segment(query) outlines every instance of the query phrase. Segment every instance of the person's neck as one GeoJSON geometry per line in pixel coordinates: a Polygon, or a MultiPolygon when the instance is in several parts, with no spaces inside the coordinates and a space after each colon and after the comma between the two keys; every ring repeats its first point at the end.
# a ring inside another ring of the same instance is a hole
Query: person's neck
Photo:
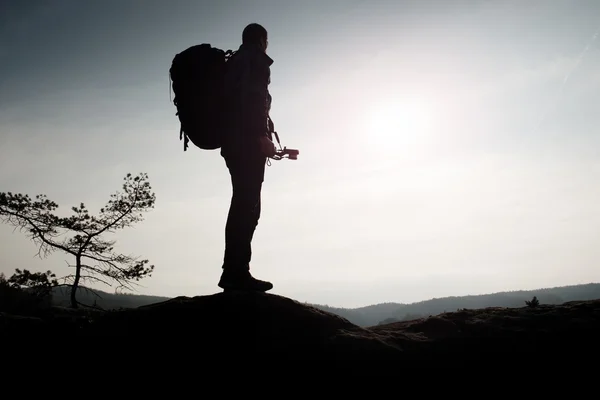
{"type": "Polygon", "coordinates": [[[256,43],[244,43],[243,42],[242,47],[249,48],[251,48],[259,51],[266,54],[266,51],[260,44],[256,43]]]}

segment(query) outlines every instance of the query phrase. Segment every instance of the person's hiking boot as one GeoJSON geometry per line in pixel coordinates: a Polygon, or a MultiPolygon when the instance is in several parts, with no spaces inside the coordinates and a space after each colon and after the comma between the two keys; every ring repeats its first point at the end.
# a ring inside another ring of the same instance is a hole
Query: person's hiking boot
{"type": "Polygon", "coordinates": [[[219,282],[218,286],[226,291],[232,290],[265,292],[272,289],[274,285],[270,282],[260,280],[253,277],[248,270],[236,270],[224,269],[219,282]]]}

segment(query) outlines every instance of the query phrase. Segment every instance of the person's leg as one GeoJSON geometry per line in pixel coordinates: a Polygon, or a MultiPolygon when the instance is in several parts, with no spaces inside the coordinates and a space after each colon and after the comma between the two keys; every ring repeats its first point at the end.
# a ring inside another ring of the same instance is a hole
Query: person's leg
{"type": "Polygon", "coordinates": [[[257,280],[252,277],[249,272],[249,266],[252,254],[252,241],[261,213],[261,192],[264,179],[265,165],[266,160],[262,158],[242,159],[226,158],[225,161],[230,172],[233,192],[225,230],[225,252],[222,277],[219,286],[223,288],[234,288],[267,291],[273,287],[270,283],[257,280]]]}
{"type": "Polygon", "coordinates": [[[264,178],[266,161],[265,157],[253,162],[249,167],[248,173],[249,171],[248,181],[251,182],[248,189],[249,196],[248,203],[253,205],[248,208],[252,208],[252,212],[248,214],[247,229],[247,251],[244,255],[244,261],[246,265],[249,265],[252,257],[252,241],[261,216],[262,204],[261,195],[264,178]]]}
{"type": "Polygon", "coordinates": [[[260,199],[263,180],[260,167],[255,160],[231,159],[226,159],[227,165],[230,172],[232,184],[232,197],[225,230],[226,236],[226,246],[224,263],[227,268],[240,268],[247,269],[251,258],[251,241],[259,220],[261,208],[260,199]]]}

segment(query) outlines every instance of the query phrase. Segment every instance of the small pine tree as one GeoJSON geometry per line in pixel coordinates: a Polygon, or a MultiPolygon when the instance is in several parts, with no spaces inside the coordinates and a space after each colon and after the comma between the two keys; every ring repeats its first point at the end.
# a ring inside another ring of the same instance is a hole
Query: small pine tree
{"type": "Polygon", "coordinates": [[[536,296],[534,296],[531,301],[525,301],[526,305],[531,308],[534,308],[540,305],[539,301],[536,296]]]}
{"type": "Polygon", "coordinates": [[[28,290],[31,294],[41,298],[51,296],[53,287],[58,286],[58,282],[55,278],[55,274],[50,271],[33,273],[26,269],[25,270],[15,269],[15,272],[7,282],[14,288],[28,290]]]}
{"type": "MultiPolygon", "coordinates": [[[[123,229],[143,220],[143,214],[154,207],[155,196],[147,179],[147,174],[142,173],[135,177],[129,173],[124,177],[123,191],[111,194],[110,199],[97,216],[91,215],[83,202],[77,207],[72,207],[73,214],[68,217],[61,217],[55,214],[58,205],[41,194],[32,199],[29,195],[6,192],[0,193],[0,221],[14,226],[27,232],[34,243],[39,246],[38,254],[41,256],[57,250],[69,254],[76,262],[68,266],[74,269],[74,273],[62,278],[71,282],[70,302],[73,308],[77,308],[79,303],[75,296],[81,282],[87,281],[109,285],[111,281],[116,283],[122,288],[131,288],[132,284],[152,274],[154,266],[148,264],[148,260],[118,253],[114,249],[115,242],[104,238],[104,235],[123,229]]],[[[18,271],[13,281],[20,284],[29,283],[45,276],[18,271]]]]}

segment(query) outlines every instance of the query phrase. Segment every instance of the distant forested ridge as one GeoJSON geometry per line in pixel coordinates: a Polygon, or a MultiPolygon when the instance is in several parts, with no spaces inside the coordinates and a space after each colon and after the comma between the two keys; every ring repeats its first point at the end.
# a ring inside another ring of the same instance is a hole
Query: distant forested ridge
{"type": "Polygon", "coordinates": [[[522,291],[510,291],[491,294],[437,298],[409,304],[393,303],[385,303],[352,309],[331,307],[326,305],[313,305],[323,310],[334,313],[343,317],[355,324],[363,327],[405,320],[411,320],[447,312],[451,312],[460,309],[477,309],[489,307],[525,307],[525,301],[531,300],[535,295],[541,304],[560,304],[570,301],[600,299],[600,284],[596,283],[587,284],[522,291]]]}
{"type": "MultiPolygon", "coordinates": [[[[78,294],[78,298],[81,303],[107,310],[123,308],[134,308],[145,305],[164,301],[170,298],[166,297],[147,295],[142,295],[126,293],[109,293],[97,290],[92,291],[85,288],[80,288],[78,294]]],[[[69,305],[69,289],[66,287],[55,287],[53,291],[52,298],[54,305],[68,307],[69,305]]]]}

